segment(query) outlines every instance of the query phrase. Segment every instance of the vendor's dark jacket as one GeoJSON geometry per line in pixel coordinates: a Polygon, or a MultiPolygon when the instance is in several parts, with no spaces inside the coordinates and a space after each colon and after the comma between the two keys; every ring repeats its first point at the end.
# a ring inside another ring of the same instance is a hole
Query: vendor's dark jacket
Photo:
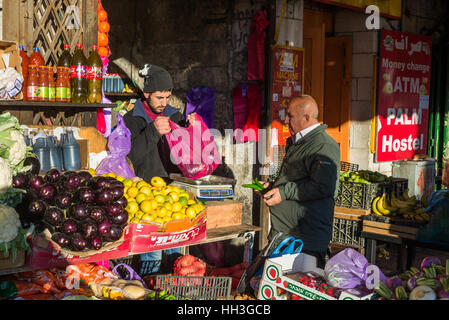
{"type": "MultiPolygon", "coordinates": [[[[283,232],[301,239],[304,244],[303,249],[318,252],[325,252],[332,237],[332,231],[334,208],[335,203],[334,199],[338,185],[338,175],[340,167],[340,151],[338,143],[325,132],[327,125],[321,125],[293,143],[291,136],[288,140],[286,153],[278,176],[274,182],[272,187],[279,187],[282,203],[271,208],[273,222],[273,214],[282,214],[287,210],[291,210],[293,220],[297,218],[297,227],[292,230],[287,230],[282,226],[276,226],[283,232]]],[[[270,236],[274,235],[270,231],[270,236]]]]}
{"type": "MultiPolygon", "coordinates": [[[[146,181],[150,181],[153,176],[167,177],[171,173],[180,173],[179,169],[170,161],[170,150],[165,136],[161,136],[156,129],[152,120],[145,111],[141,99],[136,101],[133,110],[125,114],[124,119],[125,123],[131,134],[131,150],[128,156],[133,165],[136,176],[140,177],[146,181]]],[[[183,115],[174,107],[167,105],[163,112],[163,115],[169,117],[171,121],[181,125],[185,125],[185,121],[183,115]]]]}

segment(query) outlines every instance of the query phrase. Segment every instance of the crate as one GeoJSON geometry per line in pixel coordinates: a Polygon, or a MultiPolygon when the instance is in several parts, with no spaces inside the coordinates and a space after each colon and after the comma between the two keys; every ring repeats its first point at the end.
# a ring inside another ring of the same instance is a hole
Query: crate
{"type": "MultiPolygon", "coordinates": [[[[398,196],[406,189],[408,188],[408,179],[400,178],[394,178],[391,180],[386,182],[369,184],[347,181],[339,181],[337,196],[335,198],[335,206],[347,208],[370,210],[371,204],[375,197],[382,195],[382,193],[394,193],[398,196]]],[[[346,162],[341,162],[341,171],[358,171],[358,165],[346,162]]]]}
{"type": "Polygon", "coordinates": [[[332,238],[331,242],[337,244],[354,247],[361,248],[365,248],[365,238],[361,237],[362,227],[362,220],[345,219],[334,217],[333,224],[332,238]]]}
{"type": "Polygon", "coordinates": [[[156,275],[156,288],[160,290],[164,290],[182,300],[186,299],[193,300],[229,300],[230,298],[232,279],[231,277],[207,277],[185,276],[156,275]]]}

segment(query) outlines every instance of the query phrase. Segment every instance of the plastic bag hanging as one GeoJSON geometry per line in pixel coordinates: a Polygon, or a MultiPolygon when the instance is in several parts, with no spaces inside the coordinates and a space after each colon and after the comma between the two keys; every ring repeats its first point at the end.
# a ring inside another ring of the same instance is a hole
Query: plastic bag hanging
{"type": "Polygon", "coordinates": [[[117,114],[117,125],[114,131],[108,136],[108,154],[100,163],[96,169],[98,175],[110,173],[111,172],[124,178],[132,178],[136,176],[126,161],[126,157],[129,153],[131,149],[131,133],[124,123],[123,117],[119,114],[117,114]]]}
{"type": "Polygon", "coordinates": [[[267,18],[267,10],[259,10],[254,16],[254,18],[250,28],[251,32],[248,41],[248,80],[264,80],[265,74],[265,47],[266,29],[269,25],[269,21],[267,18]]]}
{"type": "Polygon", "coordinates": [[[187,128],[184,128],[169,120],[172,131],[165,135],[170,149],[171,157],[171,161],[177,165],[183,175],[188,178],[197,179],[212,174],[213,172],[221,162],[221,157],[210,130],[199,115],[195,113],[195,123],[187,128]]]}
{"type": "Polygon", "coordinates": [[[201,116],[204,121],[209,128],[213,128],[214,124],[214,113],[215,97],[215,93],[216,89],[213,87],[195,87],[187,93],[186,98],[187,98],[186,111],[186,116],[192,113],[196,113],[201,116]]]}

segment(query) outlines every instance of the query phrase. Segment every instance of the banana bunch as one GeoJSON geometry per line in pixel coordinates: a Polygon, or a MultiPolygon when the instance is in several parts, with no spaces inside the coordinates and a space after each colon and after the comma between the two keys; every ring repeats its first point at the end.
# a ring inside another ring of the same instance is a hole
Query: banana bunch
{"type": "Polygon", "coordinates": [[[127,85],[129,84],[125,84],[125,86],[122,90],[122,93],[131,93],[135,92],[127,85]]]}
{"type": "Polygon", "coordinates": [[[425,223],[430,221],[430,217],[423,207],[419,206],[419,202],[417,201],[416,196],[409,197],[408,192],[407,188],[398,198],[393,192],[389,196],[385,193],[375,198],[372,203],[372,210],[375,215],[382,216],[400,216],[408,220],[415,221],[419,223],[425,223]]]}

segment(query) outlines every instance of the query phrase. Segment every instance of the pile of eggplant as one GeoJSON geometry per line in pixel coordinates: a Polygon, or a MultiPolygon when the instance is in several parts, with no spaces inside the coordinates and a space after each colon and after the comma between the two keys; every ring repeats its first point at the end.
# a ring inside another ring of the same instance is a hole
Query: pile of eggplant
{"type": "Polygon", "coordinates": [[[16,208],[24,228],[34,223],[37,233],[48,229],[52,235],[52,240],[65,249],[75,251],[100,250],[106,243],[119,240],[128,221],[128,214],[125,208],[128,202],[124,196],[124,184],[113,177],[101,176],[93,176],[87,171],[76,172],[72,171],[61,172],[56,169],[50,169],[45,175],[31,174],[18,174],[13,177],[13,186],[27,191],[21,202],[16,208]]]}

